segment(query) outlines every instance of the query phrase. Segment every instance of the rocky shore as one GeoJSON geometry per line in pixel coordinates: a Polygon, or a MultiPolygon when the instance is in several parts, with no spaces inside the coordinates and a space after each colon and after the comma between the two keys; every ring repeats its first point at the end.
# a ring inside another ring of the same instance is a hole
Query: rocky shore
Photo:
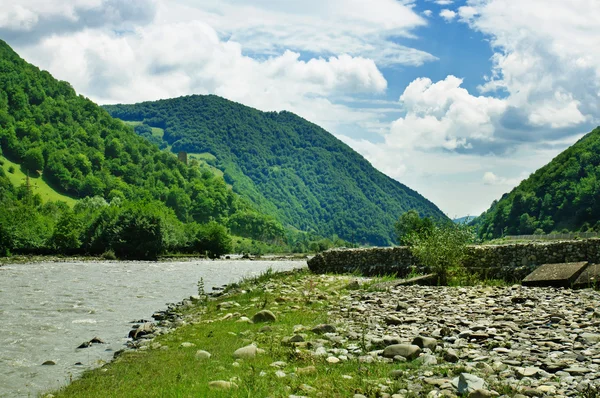
{"type": "MultiPolygon", "coordinates": [[[[597,308],[600,293],[591,289],[579,290],[521,287],[445,287],[399,286],[378,279],[304,274],[234,286],[209,298],[209,305],[200,297],[192,297],[154,315],[156,322],[142,323],[131,332],[133,352],[145,352],[147,364],[153,363],[152,351],[194,357],[215,374],[201,375],[206,392],[228,390],[228,396],[245,396],[249,393],[265,396],[294,398],[335,396],[396,398],[407,397],[597,397],[600,391],[600,312],[597,308]],[[232,343],[210,346],[215,343],[208,337],[218,331],[226,331],[232,343]],[[302,324],[297,323],[299,313],[306,317],[302,324]],[[266,396],[262,391],[278,391],[266,396]]],[[[117,363],[116,374],[141,359],[134,355],[126,365],[117,363]]],[[[187,364],[179,372],[188,372],[187,364]]]]}
{"type": "Polygon", "coordinates": [[[597,291],[542,288],[527,288],[516,285],[511,287],[432,287],[412,286],[393,288],[386,291],[372,291],[356,290],[340,297],[340,301],[329,313],[332,321],[339,325],[338,332],[329,336],[346,346],[350,355],[357,356],[360,361],[405,361],[414,357],[417,362],[424,365],[415,372],[404,372],[393,375],[407,379],[407,387],[399,392],[398,397],[413,393],[427,392],[427,397],[450,396],[468,392],[477,397],[500,395],[503,390],[515,390],[519,395],[506,396],[547,396],[560,397],[581,396],[586,391],[596,390],[600,383],[600,312],[597,308],[600,296],[597,291]],[[461,390],[460,377],[445,377],[449,371],[453,374],[468,374],[461,390]],[[359,341],[366,341],[366,353],[360,347],[359,341]]]}

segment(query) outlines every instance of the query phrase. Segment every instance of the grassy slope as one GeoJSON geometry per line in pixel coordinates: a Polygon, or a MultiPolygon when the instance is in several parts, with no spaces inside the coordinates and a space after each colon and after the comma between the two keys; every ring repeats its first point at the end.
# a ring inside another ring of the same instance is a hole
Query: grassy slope
{"type": "MultiPolygon", "coordinates": [[[[195,307],[191,310],[199,321],[153,340],[168,350],[156,346],[148,350],[128,353],[102,368],[89,372],[58,393],[53,393],[57,397],[228,397],[287,397],[291,394],[313,396],[303,391],[302,385],[312,386],[322,393],[324,397],[345,397],[357,393],[373,396],[375,386],[373,379],[385,383],[391,369],[415,366],[411,364],[392,365],[383,363],[362,364],[354,360],[331,365],[323,357],[310,356],[306,350],[282,344],[282,338],[293,335],[298,324],[309,328],[327,321],[326,305],[331,305],[345,281],[338,279],[332,284],[326,276],[316,276],[303,272],[284,276],[277,274],[272,277],[285,287],[285,292],[269,292],[261,286],[247,284],[243,286],[246,293],[239,293],[224,300],[234,300],[241,305],[232,309],[219,311],[215,302],[209,302],[208,307],[195,307]],[[259,333],[264,324],[236,323],[235,318],[223,319],[227,312],[237,312],[250,317],[265,305],[279,316],[269,333],[259,333]],[[234,366],[233,350],[254,342],[266,352],[253,359],[240,361],[234,366]],[[209,390],[208,383],[216,380],[233,380],[240,388],[228,391],[209,390]],[[284,378],[275,377],[276,368],[270,365],[278,360],[288,363],[281,369],[288,375],[284,378]],[[196,360],[195,353],[200,349],[209,351],[213,356],[208,360],[196,360]],[[314,366],[316,371],[309,374],[298,374],[295,369],[314,366]],[[193,342],[196,347],[182,348],[182,342],[193,342]],[[287,300],[279,304],[274,300],[281,295],[287,300]],[[360,377],[361,372],[369,377],[360,377]],[[352,375],[349,379],[342,375],[352,375]],[[296,372],[296,377],[289,376],[296,372]]],[[[320,338],[309,331],[303,331],[311,341],[320,338]]]]}
{"type": "MultiPolygon", "coordinates": [[[[41,178],[37,178],[30,178],[30,183],[34,194],[39,194],[44,202],[53,201],[61,201],[66,202],[69,206],[73,206],[77,200],[57,192],[51,187],[41,178]]],[[[0,156],[0,158],[4,163],[1,167],[3,168],[12,184],[16,186],[19,186],[25,183],[26,179],[26,175],[19,164],[12,162],[5,158],[0,156]],[[11,165],[14,169],[14,173],[10,173],[8,170],[11,165]]]]}
{"type": "MultiPolygon", "coordinates": [[[[164,135],[164,130],[160,128],[155,127],[151,127],[152,133],[152,135],[162,139],[164,135]]],[[[140,125],[143,123],[140,121],[122,121],[126,124],[133,127],[138,126],[136,125],[140,125]]]]}

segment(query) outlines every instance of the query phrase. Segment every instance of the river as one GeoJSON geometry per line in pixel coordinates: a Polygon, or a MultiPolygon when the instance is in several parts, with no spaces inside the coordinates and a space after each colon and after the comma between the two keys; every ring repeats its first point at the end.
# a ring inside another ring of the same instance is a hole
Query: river
{"type": "Polygon", "coordinates": [[[197,281],[203,277],[207,293],[214,287],[240,280],[243,277],[257,275],[270,268],[280,271],[307,266],[305,261],[226,261],[151,262],[51,262],[0,266],[0,397],[30,397],[63,386],[86,370],[98,366],[112,358],[115,351],[123,348],[133,321],[151,318],[153,312],[166,308],[166,303],[177,302],[197,292],[197,281]],[[97,336],[107,343],[77,350],[78,345],[97,336]],[[50,360],[56,365],[41,365],[50,360]]]}

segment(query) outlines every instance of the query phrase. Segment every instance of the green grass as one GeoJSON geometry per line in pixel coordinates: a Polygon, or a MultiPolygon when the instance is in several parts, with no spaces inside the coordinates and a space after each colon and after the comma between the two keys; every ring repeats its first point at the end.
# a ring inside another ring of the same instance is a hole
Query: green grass
{"type": "MultiPolygon", "coordinates": [[[[164,130],[160,128],[152,127],[151,126],[152,134],[152,135],[162,139],[164,135],[164,130]]],[[[134,127],[143,124],[143,122],[139,121],[123,121],[124,124],[134,127]]]]}
{"type": "Polygon", "coordinates": [[[60,391],[53,394],[57,397],[285,397],[292,395],[316,395],[304,391],[306,385],[313,387],[325,397],[347,397],[357,393],[374,396],[378,383],[390,384],[392,388],[398,388],[397,382],[388,380],[391,369],[415,367],[413,364],[360,363],[355,360],[343,361],[337,364],[329,364],[324,357],[313,357],[302,343],[297,347],[281,343],[284,337],[293,335],[296,325],[304,325],[307,342],[323,338],[310,332],[310,327],[327,322],[327,306],[348,279],[339,279],[334,283],[324,283],[322,277],[311,275],[306,272],[296,272],[283,275],[271,273],[243,282],[235,294],[221,301],[236,301],[241,306],[219,312],[216,302],[209,302],[206,307],[199,305],[190,311],[198,321],[153,340],[169,350],[154,347],[148,350],[127,353],[102,368],[85,373],[83,377],[60,391]],[[226,312],[237,313],[250,317],[264,307],[271,309],[278,317],[270,332],[259,332],[264,325],[235,322],[236,316],[231,319],[222,320],[226,312]],[[235,361],[232,354],[236,349],[252,343],[266,351],[251,360],[235,361]],[[232,381],[239,387],[228,391],[210,390],[208,383],[216,380],[232,381]],[[282,379],[275,376],[276,368],[269,365],[277,361],[287,362],[281,369],[287,376],[282,379]],[[200,349],[208,351],[213,355],[209,360],[197,360],[194,353],[200,349]],[[314,366],[317,371],[307,374],[296,373],[296,369],[314,366]],[[273,285],[273,280],[286,291],[270,291],[263,287],[273,285]],[[181,348],[183,342],[195,343],[195,347],[181,348]]]}
{"type": "MultiPolygon", "coordinates": [[[[73,206],[76,202],[76,199],[67,196],[56,191],[43,180],[43,178],[37,177],[36,178],[30,177],[30,182],[33,194],[39,194],[42,198],[43,202],[54,201],[61,201],[66,202],[69,206],[73,206]]],[[[12,162],[4,157],[0,156],[0,160],[4,163],[1,167],[3,168],[7,176],[13,185],[17,187],[20,186],[26,182],[26,175],[19,164],[12,162]],[[7,170],[11,167],[15,169],[12,174],[7,170]]]]}

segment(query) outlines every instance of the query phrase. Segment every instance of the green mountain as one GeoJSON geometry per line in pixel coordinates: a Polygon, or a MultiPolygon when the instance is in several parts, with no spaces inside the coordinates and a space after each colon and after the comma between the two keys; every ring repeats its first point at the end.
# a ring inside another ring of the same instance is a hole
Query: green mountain
{"type": "Polygon", "coordinates": [[[476,220],[480,236],[486,239],[496,238],[505,235],[514,235],[567,230],[572,231],[586,231],[591,228],[600,231],[600,128],[596,128],[556,157],[548,164],[538,170],[509,193],[504,195],[476,220]]]}
{"type": "Polygon", "coordinates": [[[150,127],[165,130],[158,145],[169,146],[173,152],[185,151],[222,171],[226,182],[233,187],[233,191],[252,201],[261,211],[272,215],[285,224],[300,230],[316,232],[324,236],[335,234],[346,240],[385,246],[395,240],[393,224],[401,214],[414,208],[423,216],[445,219],[444,214],[433,204],[416,192],[376,170],[368,161],[322,128],[289,112],[263,112],[213,95],[203,96],[194,95],[173,99],[129,105],[104,106],[111,115],[128,122],[142,122],[144,135],[156,141],[158,135],[151,136],[150,127]]]}
{"type": "MultiPolygon", "coordinates": [[[[131,127],[111,117],[109,113],[85,97],[77,95],[69,83],[56,80],[48,72],[43,71],[21,59],[5,42],[0,42],[0,164],[11,177],[1,180],[14,186],[19,174],[31,176],[29,187],[45,187],[45,191],[52,189],[73,199],[100,196],[110,201],[117,197],[122,201],[159,201],[170,207],[181,221],[204,223],[211,221],[230,223],[245,236],[252,235],[251,231],[272,236],[272,231],[267,233],[263,227],[274,228],[280,237],[283,233],[282,227],[271,218],[258,214],[251,205],[232,192],[221,177],[215,176],[207,166],[193,167],[184,164],[171,154],[135,134],[131,127]],[[247,227],[245,220],[252,221],[253,227],[247,227]],[[21,170],[14,170],[17,165],[21,170]]],[[[0,190],[0,199],[10,196],[11,187],[7,186],[0,190]]],[[[46,192],[47,199],[62,197],[46,192]]]]}

